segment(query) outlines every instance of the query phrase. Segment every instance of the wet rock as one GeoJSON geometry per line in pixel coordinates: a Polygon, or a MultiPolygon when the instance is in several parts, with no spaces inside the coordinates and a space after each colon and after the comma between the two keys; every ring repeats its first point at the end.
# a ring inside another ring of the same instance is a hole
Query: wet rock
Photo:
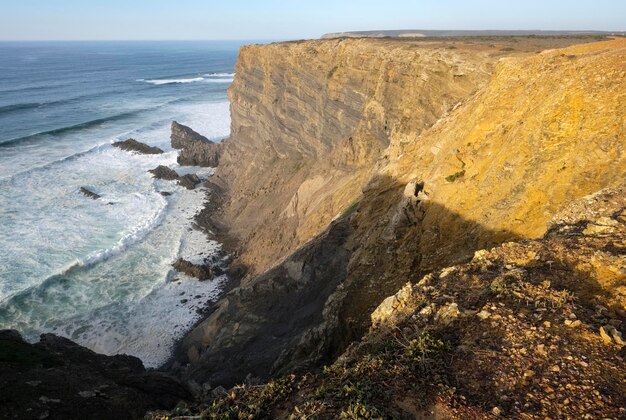
{"type": "Polygon", "coordinates": [[[179,179],[178,183],[185,188],[191,190],[195,188],[197,184],[201,182],[200,178],[195,174],[188,174],[179,178],[179,179]]]}
{"type": "Polygon", "coordinates": [[[136,152],[143,154],[160,154],[164,153],[162,149],[148,145],[131,138],[127,139],[128,140],[112,143],[113,146],[125,151],[136,152]]]}
{"type": "Polygon", "coordinates": [[[182,258],[180,258],[172,265],[176,270],[192,277],[198,278],[200,280],[207,280],[212,278],[213,274],[210,268],[206,266],[202,265],[196,265],[182,258]]]}
{"type": "Polygon", "coordinates": [[[101,198],[101,196],[95,193],[84,187],[81,187],[80,190],[81,193],[85,195],[85,196],[94,200],[101,198]]]}
{"type": "Polygon", "coordinates": [[[179,179],[178,173],[172,169],[168,167],[163,165],[159,165],[154,169],[148,171],[156,178],[166,180],[175,180],[179,179]]]}

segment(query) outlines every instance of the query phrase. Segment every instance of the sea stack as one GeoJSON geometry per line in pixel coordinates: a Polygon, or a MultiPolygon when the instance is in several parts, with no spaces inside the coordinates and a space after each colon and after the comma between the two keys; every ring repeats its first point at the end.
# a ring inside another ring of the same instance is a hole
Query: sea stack
{"type": "Polygon", "coordinates": [[[190,166],[217,167],[221,156],[222,145],[211,141],[205,137],[196,132],[191,128],[173,121],[171,125],[171,147],[181,150],[177,160],[180,165],[190,166]]]}

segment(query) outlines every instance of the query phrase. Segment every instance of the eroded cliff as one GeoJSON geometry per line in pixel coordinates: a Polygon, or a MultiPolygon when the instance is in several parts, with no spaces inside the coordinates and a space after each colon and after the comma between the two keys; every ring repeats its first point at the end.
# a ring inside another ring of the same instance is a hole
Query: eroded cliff
{"type": "Polygon", "coordinates": [[[539,53],[519,53],[503,58],[503,45],[466,43],[455,44],[364,40],[336,40],[243,47],[231,93],[233,123],[231,137],[225,144],[214,181],[224,194],[212,224],[238,240],[237,262],[247,267],[248,275],[184,341],[183,350],[191,364],[185,375],[199,382],[232,383],[250,374],[260,377],[313,367],[332,359],[369,328],[371,311],[408,281],[416,281],[426,273],[470,259],[474,252],[509,240],[541,237],[551,217],[568,202],[623,180],[626,170],[623,154],[624,134],[626,39],[618,39],[539,53]]]}

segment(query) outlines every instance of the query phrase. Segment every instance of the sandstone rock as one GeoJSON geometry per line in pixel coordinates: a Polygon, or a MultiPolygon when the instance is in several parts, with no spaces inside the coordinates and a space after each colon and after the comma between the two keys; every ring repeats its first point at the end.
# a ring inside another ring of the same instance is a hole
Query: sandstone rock
{"type": "Polygon", "coordinates": [[[599,334],[600,332],[600,337],[601,337],[605,344],[612,344],[613,341],[611,337],[608,333],[605,327],[600,327],[599,334]]]}
{"type": "Polygon", "coordinates": [[[451,304],[444,306],[438,310],[435,316],[435,322],[444,325],[449,325],[460,316],[460,312],[456,303],[451,303],[451,304]]]}
{"type": "Polygon", "coordinates": [[[484,320],[490,317],[491,314],[486,310],[482,310],[476,315],[482,320],[484,320]]]}
{"type": "Polygon", "coordinates": [[[124,141],[115,142],[112,145],[122,150],[141,153],[142,154],[162,154],[163,150],[157,147],[150,146],[144,143],[143,143],[131,138],[124,141]]]}
{"type": "Polygon", "coordinates": [[[615,329],[611,331],[611,333],[612,337],[616,344],[620,345],[621,346],[625,345],[626,343],[624,340],[621,332],[615,329]]]}
{"type": "Polygon", "coordinates": [[[172,266],[178,271],[186,274],[192,277],[198,278],[200,280],[208,280],[212,278],[213,274],[210,267],[202,265],[198,265],[191,263],[191,262],[181,258],[179,258],[172,266]]]}
{"type": "Polygon", "coordinates": [[[84,187],[80,187],[80,192],[86,196],[94,200],[101,198],[101,196],[95,193],[84,187]]]}
{"type": "Polygon", "coordinates": [[[148,171],[156,178],[166,180],[175,180],[179,179],[178,173],[172,169],[164,165],[160,165],[154,169],[148,171]]]}

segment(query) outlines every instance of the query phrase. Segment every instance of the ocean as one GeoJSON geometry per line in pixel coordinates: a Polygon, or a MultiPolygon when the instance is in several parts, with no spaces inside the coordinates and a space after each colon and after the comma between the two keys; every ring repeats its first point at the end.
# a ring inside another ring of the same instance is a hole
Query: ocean
{"type": "Polygon", "coordinates": [[[185,124],[214,141],[222,140],[229,135],[230,117],[226,91],[233,78],[238,49],[244,42],[197,42],[0,42],[0,328],[17,328],[28,340],[37,340],[40,333],[51,332],[71,339],[95,351],[110,354],[124,353],[140,357],[147,366],[157,367],[169,359],[174,344],[199,317],[198,309],[217,297],[224,276],[203,283],[174,271],[170,265],[181,256],[196,261],[219,257],[220,245],[193,228],[193,216],[202,208],[206,195],[201,187],[189,192],[171,182],[153,179],[147,171],[163,163],[183,173],[196,172],[206,179],[212,172],[206,168],[180,168],[176,163],[177,152],[171,149],[169,137],[171,120],[185,124]],[[166,153],[159,155],[135,155],[112,147],[112,142],[131,138],[163,149],[166,153]],[[92,201],[78,191],[84,186],[103,197],[92,201]]]}

